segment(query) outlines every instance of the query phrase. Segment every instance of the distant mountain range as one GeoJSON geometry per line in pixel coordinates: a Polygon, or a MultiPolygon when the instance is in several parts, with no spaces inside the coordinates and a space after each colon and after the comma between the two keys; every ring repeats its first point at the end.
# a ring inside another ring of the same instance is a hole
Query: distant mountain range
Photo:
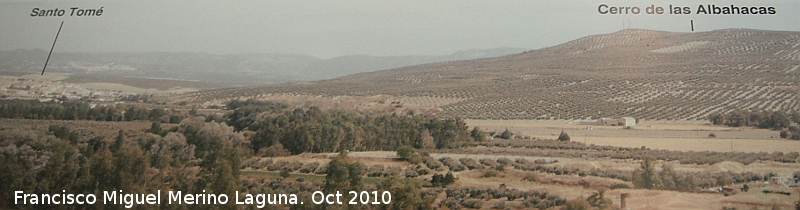
{"type": "MultiPolygon", "coordinates": [[[[47,72],[57,73],[72,73],[78,75],[84,74],[94,76],[102,75],[131,77],[194,80],[213,83],[233,85],[238,84],[247,85],[319,80],[334,78],[346,75],[422,64],[493,57],[521,53],[527,49],[520,48],[496,48],[496,49],[460,51],[449,55],[435,56],[376,56],[354,55],[323,59],[306,55],[276,54],[229,54],[223,55],[204,53],[165,52],[125,53],[53,53],[47,72]]],[[[26,72],[37,73],[41,71],[47,56],[47,51],[37,49],[29,50],[0,51],[0,72],[26,72]]]]}

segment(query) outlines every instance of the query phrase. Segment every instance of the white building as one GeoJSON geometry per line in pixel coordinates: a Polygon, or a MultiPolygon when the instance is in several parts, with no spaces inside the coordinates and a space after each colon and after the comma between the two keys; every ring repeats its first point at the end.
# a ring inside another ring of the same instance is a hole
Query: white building
{"type": "Polygon", "coordinates": [[[601,118],[598,120],[582,120],[578,123],[584,125],[599,125],[614,126],[618,126],[631,127],[636,125],[636,121],[634,118],[628,117],[624,117],[620,118],[601,118]]]}

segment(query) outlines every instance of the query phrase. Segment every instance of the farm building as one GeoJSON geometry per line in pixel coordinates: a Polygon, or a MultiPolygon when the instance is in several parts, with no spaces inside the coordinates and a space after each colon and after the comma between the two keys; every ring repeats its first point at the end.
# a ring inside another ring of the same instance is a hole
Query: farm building
{"type": "Polygon", "coordinates": [[[629,117],[624,117],[620,118],[601,118],[598,120],[581,120],[578,124],[585,125],[598,125],[617,126],[621,126],[630,127],[635,126],[636,122],[637,121],[633,118],[629,117]]]}
{"type": "Polygon", "coordinates": [[[797,185],[797,183],[794,177],[771,177],[771,181],[772,183],[780,185],[789,186],[797,185]]]}
{"type": "Polygon", "coordinates": [[[634,118],[628,117],[623,117],[622,119],[624,122],[624,126],[627,127],[631,127],[636,125],[636,120],[634,118]]]}

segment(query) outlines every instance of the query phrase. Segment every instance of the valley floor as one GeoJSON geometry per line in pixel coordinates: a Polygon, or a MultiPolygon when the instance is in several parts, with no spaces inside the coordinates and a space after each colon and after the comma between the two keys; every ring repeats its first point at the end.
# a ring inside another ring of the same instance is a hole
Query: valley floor
{"type": "Polygon", "coordinates": [[[557,120],[467,120],[469,127],[479,127],[487,131],[500,133],[507,129],[519,136],[526,136],[543,139],[556,139],[562,130],[570,136],[572,141],[584,142],[590,144],[629,147],[645,147],[653,149],[661,149],[687,151],[714,151],[725,152],[729,151],[752,152],[772,152],[776,151],[789,152],[800,150],[800,141],[781,139],[777,131],[744,127],[734,128],[725,126],[709,125],[707,121],[647,121],[639,122],[631,129],[624,129],[620,126],[582,125],[575,121],[557,120]],[[712,133],[717,137],[708,137],[712,133]]]}

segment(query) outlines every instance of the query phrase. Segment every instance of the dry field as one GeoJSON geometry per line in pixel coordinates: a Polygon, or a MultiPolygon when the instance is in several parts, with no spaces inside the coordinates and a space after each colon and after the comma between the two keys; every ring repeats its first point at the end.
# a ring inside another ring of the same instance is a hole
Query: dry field
{"type": "MultiPolygon", "coordinates": [[[[490,159],[494,160],[502,158],[507,158],[511,160],[522,159],[526,159],[532,161],[539,159],[543,159],[548,161],[557,160],[557,163],[551,163],[548,165],[561,167],[578,168],[586,170],[595,169],[606,169],[610,168],[633,172],[632,171],[640,167],[640,161],[603,158],[591,158],[587,159],[579,158],[548,157],[513,155],[495,154],[463,154],[441,153],[430,153],[431,157],[438,159],[448,157],[456,159],[465,158],[471,158],[476,160],[485,159],[490,159]]],[[[672,165],[675,171],[684,172],[706,172],[713,173],[727,171],[738,173],[745,172],[766,173],[773,172],[781,176],[790,176],[796,171],[800,170],[800,163],[780,163],[769,161],[760,161],[746,165],[736,162],[726,161],[711,165],[681,164],[676,161],[667,162],[658,160],[654,164],[659,167],[665,164],[672,165]]],[[[348,156],[368,160],[385,160],[397,157],[395,151],[368,151],[366,152],[350,152],[348,156]]],[[[336,155],[335,153],[321,154],[326,157],[332,157],[336,155]]],[[[294,157],[305,158],[311,156],[306,154],[294,157]]],[[[313,158],[322,158],[314,154],[313,158]]],[[[377,161],[374,163],[381,163],[381,161],[377,161]]],[[[390,164],[395,165],[398,163],[391,163],[390,164]]]]}
{"type": "Polygon", "coordinates": [[[581,125],[574,121],[563,120],[559,121],[539,120],[466,120],[470,127],[479,127],[488,131],[502,132],[506,128],[518,135],[546,139],[556,139],[562,130],[568,133],[573,141],[584,142],[588,144],[605,145],[629,147],[639,147],[644,146],[648,148],[687,151],[718,151],[767,152],[780,151],[785,152],[800,151],[800,142],[778,138],[778,131],[743,127],[739,128],[734,128],[723,126],[708,125],[702,121],[676,121],[672,122],[656,121],[644,121],[638,124],[632,129],[624,129],[619,126],[581,125]],[[716,134],[716,138],[707,137],[711,133],[716,134]]]}
{"type": "MultiPolygon", "coordinates": [[[[790,207],[797,199],[796,195],[800,192],[797,188],[791,188],[775,185],[767,185],[755,183],[749,183],[751,190],[747,192],[742,192],[729,196],[711,193],[692,193],[669,191],[634,189],[619,189],[607,191],[606,196],[612,199],[615,206],[619,206],[619,197],[621,193],[629,193],[628,205],[633,209],[719,209],[723,207],[735,207],[741,209],[750,209],[754,207],[761,209],[768,209],[775,205],[785,209],[790,207]],[[793,192],[792,196],[760,193],[765,189],[793,192]]],[[[485,172],[493,169],[486,168],[461,171],[453,173],[458,179],[454,186],[459,187],[496,188],[502,185],[512,189],[544,191],[558,195],[567,199],[586,198],[600,188],[607,188],[614,183],[632,183],[614,179],[589,176],[583,177],[576,175],[559,175],[519,170],[507,167],[496,177],[484,177],[485,172]],[[533,175],[537,177],[537,181],[523,180],[528,175],[533,175]],[[587,188],[578,184],[582,182],[589,182],[592,187],[587,188]]],[[[434,153],[430,155],[436,159],[446,157],[457,158],[489,159],[508,158],[512,160],[519,158],[531,160],[537,159],[558,160],[558,162],[546,165],[557,167],[576,167],[584,169],[596,168],[601,169],[617,169],[630,172],[639,167],[640,162],[631,160],[564,158],[535,157],[502,155],[481,155],[434,153]]],[[[793,163],[757,162],[749,165],[733,162],[723,162],[712,165],[696,165],[692,164],[684,165],[674,162],[655,161],[655,166],[659,168],[666,163],[672,165],[677,172],[708,172],[713,173],[727,171],[738,173],[746,171],[760,173],[774,172],[781,176],[789,176],[800,168],[800,163],[793,163]]],[[[404,168],[414,167],[414,165],[392,159],[396,157],[394,151],[370,151],[368,152],[351,152],[348,156],[364,163],[368,166],[375,165],[393,166],[404,168]]],[[[336,155],[334,152],[323,154],[303,154],[295,156],[274,158],[276,161],[280,160],[325,163],[327,159],[336,155]]],[[[483,209],[489,209],[496,200],[486,201],[483,209]]],[[[448,170],[438,170],[431,173],[446,173],[448,170]]],[[[511,201],[509,205],[517,205],[518,201],[511,201]]],[[[421,178],[429,180],[430,174],[421,178]]],[[[742,184],[737,184],[732,187],[739,188],[742,184]]]]}
{"type": "Polygon", "coordinates": [[[122,84],[112,83],[82,83],[78,85],[85,87],[90,90],[103,91],[120,91],[138,94],[147,94],[162,95],[181,94],[189,92],[197,91],[197,89],[191,88],[185,88],[179,86],[164,90],[162,90],[151,88],[141,88],[122,84]]]}
{"type": "Polygon", "coordinates": [[[63,82],[83,84],[90,83],[110,83],[123,85],[145,90],[158,90],[162,91],[181,90],[185,90],[180,92],[172,91],[176,94],[189,92],[204,89],[217,88],[221,87],[220,85],[197,81],[191,80],[166,79],[154,78],[145,78],[127,77],[98,75],[72,75],[68,78],[64,78],[63,82]]]}

